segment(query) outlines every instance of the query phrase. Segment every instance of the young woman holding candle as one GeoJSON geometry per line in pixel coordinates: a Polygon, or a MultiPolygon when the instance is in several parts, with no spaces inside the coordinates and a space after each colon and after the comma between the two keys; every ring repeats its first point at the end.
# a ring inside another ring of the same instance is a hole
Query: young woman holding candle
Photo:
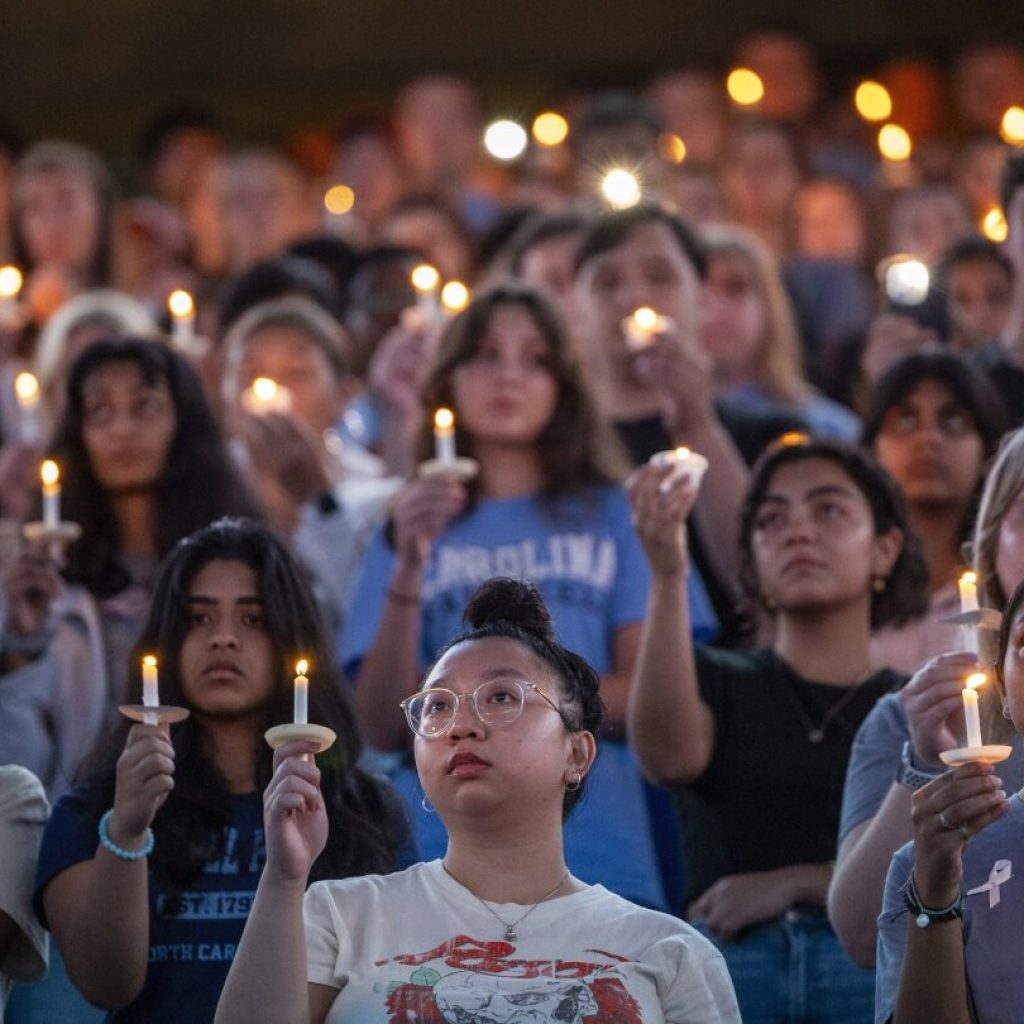
{"type": "MultiPolygon", "coordinates": [[[[884,879],[893,853],[911,839],[911,794],[945,770],[938,755],[962,744],[964,729],[962,690],[967,675],[994,662],[994,634],[981,632],[982,662],[962,650],[962,639],[953,631],[950,649],[929,659],[898,694],[883,696],[864,722],[852,749],[844,790],[836,866],[829,894],[829,916],[849,956],[864,967],[874,966],[884,879]]],[[[1024,430],[1007,435],[985,480],[971,544],[981,606],[1002,612],[1007,596],[1024,577],[1024,430]]],[[[992,743],[1013,743],[1014,753],[999,769],[1010,789],[1024,785],[1024,764],[1020,740],[1001,713],[998,695],[993,686],[983,686],[979,692],[982,734],[992,743]]]]}
{"type": "MultiPolygon", "coordinates": [[[[897,851],[888,874],[879,929],[878,983],[874,1019],[902,1024],[968,1024],[972,1021],[1008,1021],[1016,1019],[1024,994],[1019,964],[1022,911],[1017,862],[1024,838],[1024,799],[1006,779],[1005,764],[968,763],[942,774],[916,791],[912,799],[913,842],[897,851]]],[[[1018,734],[1024,732],[1024,582],[1016,588],[1006,606],[1000,632],[995,679],[1006,715],[1018,734]]]]}
{"type": "Polygon", "coordinates": [[[38,897],[72,980],[92,1003],[110,1009],[113,1022],[210,1021],[262,869],[265,849],[259,791],[270,779],[272,754],[262,735],[269,726],[292,720],[294,666],[300,653],[311,666],[307,698],[310,719],[334,729],[338,741],[318,759],[325,813],[331,825],[331,838],[313,867],[313,878],[334,878],[393,869],[404,830],[393,794],[357,766],[360,745],[354,717],[340,697],[327,641],[312,595],[294,558],[268,529],[244,520],[220,520],[179,543],[161,570],[145,626],[132,653],[132,703],[144,696],[138,668],[145,653],[158,652],[160,703],[188,708],[191,717],[172,726],[119,721],[96,753],[84,785],[58,802],[44,838],[38,877],[38,897]]]}
{"type": "Polygon", "coordinates": [[[810,1020],[863,1021],[871,1012],[873,977],[846,961],[824,913],[844,773],[854,733],[877,699],[903,681],[894,671],[873,667],[868,650],[870,627],[917,612],[923,600],[923,565],[909,535],[902,499],[885,474],[858,450],[829,440],[775,446],[756,466],[742,511],[741,550],[744,588],[774,620],[774,643],[767,649],[739,653],[692,647],[683,579],[688,569],[684,522],[696,495],[684,477],[662,490],[671,467],[647,466],[636,472],[630,489],[634,518],[652,569],[652,585],[629,706],[629,734],[648,777],[678,788],[690,876],[684,905],[687,917],[711,935],[726,956],[746,1022],[786,1022],[797,1005],[810,1020]]]}
{"type": "Polygon", "coordinates": [[[894,364],[878,382],[865,418],[862,442],[903,489],[912,526],[922,541],[929,572],[929,606],[926,615],[901,627],[876,631],[872,644],[874,660],[908,673],[916,672],[930,657],[962,646],[958,628],[943,621],[961,610],[956,582],[964,568],[963,545],[969,538],[987,463],[997,448],[1004,426],[1000,402],[983,375],[948,350],[913,354],[894,364]]]}
{"type": "Polygon", "coordinates": [[[82,537],[68,548],[63,566],[54,565],[46,545],[27,547],[5,572],[0,682],[0,744],[9,760],[29,767],[43,780],[51,797],[66,790],[84,754],[106,723],[112,706],[124,698],[124,656],[141,626],[158,561],[182,537],[220,515],[250,513],[255,506],[232,467],[196,376],[183,361],[160,342],[129,340],[95,342],[71,367],[65,415],[53,441],[53,455],[60,471],[61,517],[81,525],[82,537]]]}
{"type": "Polygon", "coordinates": [[[276,752],[274,776],[265,794],[267,865],[217,1012],[217,1024],[266,1020],[281,1024],[329,1024],[336,1021],[614,1021],[623,1024],[660,1020],[731,1024],[739,1018],[721,956],[679,919],[640,908],[571,874],[563,850],[563,820],[595,781],[591,777],[602,714],[598,675],[582,658],[562,646],[536,589],[520,581],[497,578],[477,590],[464,610],[464,630],[449,641],[419,687],[403,701],[423,788],[449,831],[443,858],[389,876],[318,883],[302,898],[310,868],[333,829],[324,812],[323,777],[301,757],[310,746],[295,741],[276,752]]]}
{"type": "MultiPolygon", "coordinates": [[[[424,666],[459,631],[459,611],[474,587],[498,572],[535,580],[550,607],[560,639],[580,650],[599,671],[611,729],[620,738],[648,577],[614,464],[608,464],[615,442],[604,437],[595,409],[583,386],[563,321],[543,294],[513,283],[477,295],[467,310],[450,322],[423,390],[423,421],[416,449],[419,463],[437,457],[432,417],[440,407],[453,411],[456,454],[476,460],[480,475],[466,484],[443,476],[409,481],[396,497],[389,526],[370,545],[341,640],[342,661],[355,681],[355,701],[368,743],[403,760],[409,742],[394,704],[413,693],[424,666]]],[[[660,908],[667,906],[660,876],[663,869],[652,833],[650,801],[632,757],[622,742],[608,742],[597,768],[601,781],[594,796],[568,826],[567,849],[572,870],[641,903],[660,908]]],[[[412,812],[422,853],[439,856],[446,840],[443,825],[422,803],[422,792],[407,759],[394,777],[412,812]]],[[[692,600],[707,602],[695,586],[692,600]]]]}

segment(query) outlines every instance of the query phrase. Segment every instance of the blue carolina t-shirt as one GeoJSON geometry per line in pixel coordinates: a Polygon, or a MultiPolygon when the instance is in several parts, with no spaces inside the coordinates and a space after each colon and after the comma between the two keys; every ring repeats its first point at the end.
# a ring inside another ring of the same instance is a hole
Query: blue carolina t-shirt
{"type": "MultiPolygon", "coordinates": [[[[107,1019],[114,1024],[200,1024],[213,1021],[219,996],[250,910],[266,857],[260,793],[230,796],[230,825],[226,828],[223,857],[207,865],[201,877],[176,900],[149,875],[150,927],[148,964],[143,991],[129,1006],[111,1012],[107,1019]]],[[[58,800],[45,831],[36,878],[36,903],[42,918],[41,895],[49,880],[79,862],[93,859],[99,844],[96,826],[86,813],[85,790],[79,789],[58,800]]]]}
{"type": "MultiPolygon", "coordinates": [[[[561,500],[549,508],[537,496],[480,500],[466,516],[453,521],[433,546],[422,585],[420,665],[425,669],[445,644],[463,631],[462,611],[476,587],[496,575],[529,579],[538,587],[550,612],[560,643],[585,658],[599,674],[611,671],[615,630],[643,620],[649,582],[648,567],[631,522],[627,496],[622,488],[596,487],[588,496],[561,500]]],[[[589,883],[599,883],[627,898],[658,909],[669,908],[662,880],[679,868],[670,855],[667,864],[653,837],[657,831],[672,838],[674,813],[664,792],[645,785],[631,750],[624,744],[603,739],[585,797],[565,827],[566,857],[572,872],[589,883]]],[[[340,641],[340,660],[352,677],[373,641],[393,569],[393,555],[382,530],[370,544],[340,641]]],[[[407,759],[393,774],[394,785],[404,797],[423,858],[443,857],[447,836],[438,816],[424,812],[416,773],[407,759]]],[[[701,578],[692,569],[687,584],[695,638],[700,642],[712,640],[718,625],[701,578]]]]}

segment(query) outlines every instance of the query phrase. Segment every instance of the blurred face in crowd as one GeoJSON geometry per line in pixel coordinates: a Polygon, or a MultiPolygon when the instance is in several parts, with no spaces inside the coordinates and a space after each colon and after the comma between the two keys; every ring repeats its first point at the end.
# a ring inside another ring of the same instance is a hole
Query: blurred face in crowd
{"type": "Polygon", "coordinates": [[[225,368],[224,377],[226,397],[235,403],[256,378],[266,377],[289,389],[292,399],[292,415],[319,435],[336,424],[342,413],[348,395],[321,346],[296,326],[284,324],[268,324],[249,334],[243,344],[234,349],[225,368]]]}
{"type": "Polygon", "coordinates": [[[591,258],[580,268],[576,278],[575,299],[579,322],[578,336],[587,346],[596,348],[624,373],[632,361],[624,338],[622,321],[640,307],[646,306],[673,320],[680,335],[687,340],[696,338],[701,287],[697,271],[668,225],[655,221],[640,223],[622,243],[591,258]]]}
{"type": "Polygon", "coordinates": [[[955,334],[953,341],[960,350],[967,350],[981,347],[1001,336],[1007,325],[1011,309],[1012,293],[1012,282],[1005,269],[993,260],[979,257],[954,263],[948,270],[946,277],[946,292],[949,311],[955,334]]]}
{"type": "Polygon", "coordinates": [[[910,505],[932,512],[948,509],[955,514],[961,514],[971,501],[978,484],[984,464],[984,442],[971,416],[946,386],[936,379],[923,380],[884,414],[875,443],[875,453],[880,463],[900,485],[910,505]]]}
{"type": "Polygon", "coordinates": [[[1004,247],[1005,252],[1012,262],[1018,282],[1024,282],[1024,184],[1016,187],[1011,194],[1011,198],[1005,213],[1009,231],[1008,237],[1004,247]]]}
{"type": "Polygon", "coordinates": [[[962,197],[952,189],[933,188],[907,194],[894,208],[890,217],[890,251],[894,253],[910,253],[928,265],[933,265],[955,240],[974,232],[974,225],[962,197]]]}
{"type": "Polygon", "coordinates": [[[693,225],[700,226],[728,221],[728,215],[723,187],[718,173],[712,166],[689,163],[689,158],[682,165],[668,167],[663,187],[665,198],[674,206],[680,216],[693,225]]]}
{"type": "Polygon", "coordinates": [[[163,473],[177,427],[177,417],[171,393],[166,381],[147,382],[139,366],[131,360],[119,360],[100,366],[85,380],[82,390],[83,439],[94,475],[104,489],[114,494],[153,488],[163,473]]]}
{"type": "Polygon", "coordinates": [[[563,314],[569,319],[573,309],[573,270],[575,254],[579,243],[579,232],[571,232],[541,240],[529,248],[522,256],[519,278],[528,284],[546,291],[555,298],[563,314]]]}
{"type": "Polygon", "coordinates": [[[752,260],[739,253],[718,253],[710,259],[705,285],[703,313],[699,333],[701,345],[712,359],[717,380],[727,384],[741,383],[751,378],[757,358],[765,342],[767,327],[767,312],[763,293],[752,260]]]}
{"type": "Polygon", "coordinates": [[[760,110],[768,117],[791,121],[800,121],[812,112],[818,100],[820,81],[814,57],[806,43],[796,37],[784,32],[763,32],[747,37],[736,54],[736,65],[749,67],[761,77],[765,91],[760,110]]]}
{"type": "Polygon", "coordinates": [[[998,130],[1003,113],[1009,106],[1020,103],[1024,93],[1024,53],[1013,45],[993,44],[973,48],[962,57],[954,77],[954,96],[959,109],[972,126],[994,132],[998,130]]]}
{"type": "Polygon", "coordinates": [[[150,175],[156,194],[173,203],[184,206],[196,192],[207,164],[216,157],[221,148],[220,140],[214,131],[200,127],[183,127],[169,134],[162,143],[150,168],[150,175]]]}
{"type": "Polygon", "coordinates": [[[380,132],[366,131],[345,140],[335,149],[331,170],[332,180],[350,186],[355,194],[354,212],[365,221],[372,224],[378,221],[398,199],[402,192],[402,182],[396,154],[390,140],[380,132]]]}
{"type": "Polygon", "coordinates": [[[687,159],[715,163],[719,158],[727,130],[728,110],[725,92],[720,81],[706,73],[694,70],[682,70],[667,73],[656,80],[647,92],[647,98],[659,112],[667,130],[679,135],[686,147],[687,159]]]}
{"type": "Polygon", "coordinates": [[[444,212],[423,206],[397,211],[388,216],[382,225],[377,239],[380,244],[392,245],[422,253],[425,258],[438,269],[445,280],[468,280],[471,275],[471,254],[466,240],[449,217],[444,212]]]}
{"type": "Polygon", "coordinates": [[[287,161],[273,153],[260,151],[241,154],[228,161],[223,180],[220,203],[225,252],[229,269],[237,273],[261,260],[276,256],[291,243],[316,230],[316,219],[310,191],[301,173],[287,161]]]}
{"type": "Polygon", "coordinates": [[[91,185],[84,177],[69,170],[53,170],[30,175],[19,182],[14,198],[15,213],[28,255],[34,265],[64,269],[73,273],[86,271],[93,257],[100,238],[101,204],[91,185]]]}
{"type": "Polygon", "coordinates": [[[765,222],[787,217],[801,180],[800,169],[789,141],[784,133],[770,126],[744,132],[734,138],[730,146],[730,156],[725,165],[723,178],[726,195],[733,214],[741,223],[755,227],[765,222]]]}
{"type": "Polygon", "coordinates": [[[532,447],[554,413],[560,387],[552,371],[550,347],[533,316],[523,305],[507,302],[495,307],[475,354],[457,366],[453,373],[453,393],[461,427],[473,437],[476,443],[532,447]]]}
{"type": "Polygon", "coordinates": [[[358,271],[349,285],[349,305],[345,315],[345,326],[352,340],[356,362],[352,371],[358,376],[364,376],[368,365],[379,343],[387,332],[398,325],[402,310],[416,303],[416,293],[411,284],[410,275],[418,260],[404,256],[378,261],[358,271]]]}
{"type": "Polygon", "coordinates": [[[865,258],[867,245],[867,227],[861,205],[849,186],[839,181],[822,180],[808,183],[799,190],[794,206],[797,252],[808,259],[837,260],[858,264],[865,258]]]}

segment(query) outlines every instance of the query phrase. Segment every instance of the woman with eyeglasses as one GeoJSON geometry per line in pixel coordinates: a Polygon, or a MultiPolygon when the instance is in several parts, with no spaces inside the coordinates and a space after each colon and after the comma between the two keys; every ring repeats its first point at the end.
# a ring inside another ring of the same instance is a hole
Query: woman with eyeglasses
{"type": "Polygon", "coordinates": [[[710,944],[682,921],[629,903],[600,886],[585,885],[567,869],[562,842],[562,821],[582,796],[595,758],[602,711],[597,675],[583,659],[560,645],[538,591],[521,581],[496,578],[474,593],[463,615],[467,630],[449,644],[427,674],[422,689],[403,702],[422,786],[449,830],[444,857],[389,875],[315,883],[303,897],[309,869],[329,837],[318,769],[303,758],[311,746],[297,741],[278,749],[264,804],[268,861],[217,1011],[216,1024],[265,1020],[281,1024],[332,1024],[344,1021],[387,1021],[558,1020],[730,1022],[740,1020],[723,960],[710,944]]]}

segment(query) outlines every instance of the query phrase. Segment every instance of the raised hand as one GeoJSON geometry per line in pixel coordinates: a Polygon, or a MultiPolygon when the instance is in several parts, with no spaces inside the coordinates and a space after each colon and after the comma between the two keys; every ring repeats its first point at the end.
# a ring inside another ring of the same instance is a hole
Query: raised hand
{"type": "Polygon", "coordinates": [[[969,673],[978,670],[978,660],[974,654],[966,652],[948,652],[932,658],[917,672],[900,692],[900,698],[907,715],[914,753],[921,763],[936,766],[940,765],[940,753],[958,746],[957,735],[963,724],[962,692],[965,678],[969,673]]]}
{"type": "Polygon", "coordinates": [[[129,731],[125,747],[116,765],[114,806],[109,826],[110,837],[118,845],[130,850],[143,846],[146,832],[159,809],[165,802],[174,786],[175,751],[163,727],[156,725],[134,724],[129,731]]]}
{"type": "Polygon", "coordinates": [[[61,582],[55,565],[42,548],[31,546],[24,549],[4,571],[3,580],[8,629],[21,636],[31,636],[41,630],[46,622],[53,602],[60,590],[61,582]]]}
{"type": "Polygon", "coordinates": [[[634,528],[643,546],[653,575],[671,577],[685,574],[688,568],[688,555],[685,522],[696,500],[697,490],[686,475],[672,478],[674,466],[648,463],[636,470],[627,483],[634,528]]]}
{"type": "Polygon", "coordinates": [[[464,510],[467,496],[465,486],[457,481],[436,478],[412,480],[401,489],[394,499],[391,516],[394,529],[395,550],[400,561],[413,567],[420,567],[428,556],[431,546],[452,519],[464,510]]]}
{"type": "Polygon", "coordinates": [[[316,745],[305,741],[295,740],[284,744],[274,752],[274,775],[264,794],[264,826],[267,849],[266,875],[274,881],[305,886],[312,865],[325,847],[328,833],[328,823],[325,805],[320,789],[320,771],[307,756],[316,752],[316,745]]]}

